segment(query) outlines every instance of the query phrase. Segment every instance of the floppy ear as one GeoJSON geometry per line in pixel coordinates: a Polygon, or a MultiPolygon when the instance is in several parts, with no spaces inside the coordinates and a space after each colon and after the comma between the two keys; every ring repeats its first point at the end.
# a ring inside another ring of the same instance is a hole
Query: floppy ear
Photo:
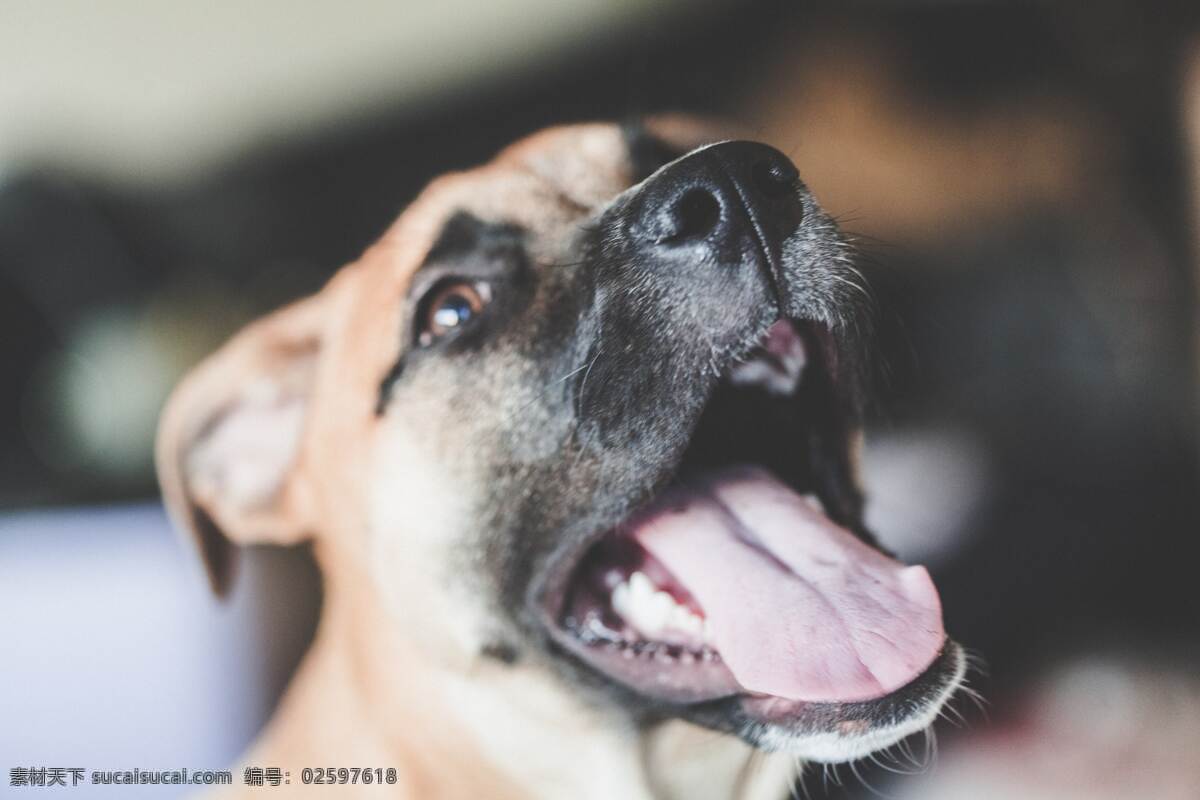
{"type": "Polygon", "coordinates": [[[305,538],[308,531],[302,482],[296,479],[296,467],[322,336],[325,301],[320,293],[273,313],[243,329],[214,354],[195,367],[171,395],[160,420],[156,450],[157,470],[167,509],[176,525],[198,544],[212,588],[219,597],[227,594],[234,569],[235,543],[293,543],[305,538]]]}

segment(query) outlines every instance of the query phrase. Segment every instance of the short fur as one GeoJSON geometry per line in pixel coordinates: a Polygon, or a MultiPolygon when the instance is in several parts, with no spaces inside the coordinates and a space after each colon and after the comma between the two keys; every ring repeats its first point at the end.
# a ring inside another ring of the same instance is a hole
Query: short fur
{"type": "MultiPolygon", "coordinates": [[[[716,270],[711,263],[649,261],[629,233],[652,186],[672,180],[673,160],[719,137],[710,126],[666,117],[630,129],[600,123],[550,129],[508,147],[491,164],[435,180],[360,260],[340,270],[322,291],[248,327],[188,376],[170,401],[161,425],[157,458],[166,502],[178,524],[195,536],[217,593],[229,591],[237,544],[311,542],[325,582],[325,601],[315,642],[247,763],[290,769],[293,794],[303,766],[394,766],[400,775],[389,796],[403,797],[768,798],[785,796],[799,756],[843,758],[866,752],[927,724],[961,676],[961,655],[951,647],[929,679],[877,703],[821,707],[789,725],[766,725],[747,716],[732,699],[689,710],[654,702],[612,683],[555,649],[534,611],[539,578],[561,554],[622,518],[668,481],[721,372],[781,314],[819,321],[844,339],[834,374],[847,398],[857,395],[851,334],[863,327],[860,284],[838,231],[802,187],[804,222],[785,242],[717,255],[745,269],[716,270]],[[448,276],[486,276],[497,296],[477,327],[430,347],[416,346],[414,332],[426,293],[448,276]],[[758,757],[753,746],[783,752],[758,757]]],[[[861,533],[861,499],[851,491],[830,512],[861,533]]],[[[825,441],[851,437],[850,416],[815,416],[825,441]]],[[[372,785],[344,789],[381,799],[387,790],[372,785]]],[[[831,451],[832,469],[848,475],[853,466],[831,451]]]]}

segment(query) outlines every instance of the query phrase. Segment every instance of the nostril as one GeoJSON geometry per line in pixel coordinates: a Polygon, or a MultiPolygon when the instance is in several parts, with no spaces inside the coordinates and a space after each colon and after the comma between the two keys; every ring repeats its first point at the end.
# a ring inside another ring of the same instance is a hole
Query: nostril
{"type": "Polygon", "coordinates": [[[774,159],[756,162],[751,169],[751,176],[755,186],[765,196],[771,198],[778,198],[794,193],[799,176],[798,171],[790,162],[774,159]]]}
{"type": "Polygon", "coordinates": [[[680,242],[704,237],[716,227],[720,219],[720,204],[710,192],[701,188],[693,188],[686,191],[675,203],[670,212],[672,223],[672,231],[661,241],[666,242],[680,242]]]}

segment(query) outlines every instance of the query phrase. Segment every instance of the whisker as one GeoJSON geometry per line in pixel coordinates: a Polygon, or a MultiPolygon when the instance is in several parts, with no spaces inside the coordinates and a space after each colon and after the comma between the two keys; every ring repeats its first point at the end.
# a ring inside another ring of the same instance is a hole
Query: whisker
{"type": "MultiPolygon", "coordinates": [[[[588,381],[593,367],[603,351],[602,328],[597,332],[596,341],[596,352],[588,364],[580,384],[579,392],[576,403],[576,420],[581,418],[584,406],[584,397],[588,381]]],[[[579,451],[570,468],[573,473],[586,454],[587,450],[587,442],[581,439],[579,451]]]]}
{"type": "Polygon", "coordinates": [[[973,688],[965,685],[959,688],[959,692],[974,704],[977,709],[986,721],[990,721],[989,716],[989,703],[986,698],[973,688]]]}
{"type": "Polygon", "coordinates": [[[923,773],[924,769],[916,765],[911,769],[904,768],[891,752],[892,748],[890,747],[879,753],[872,753],[867,757],[879,767],[884,770],[893,774],[905,776],[917,775],[923,773]],[[891,759],[894,765],[893,767],[881,760],[881,757],[891,759]]]}
{"type": "Polygon", "coordinates": [[[833,279],[841,283],[850,287],[864,296],[867,300],[873,304],[874,301],[872,295],[863,287],[849,279],[831,272],[829,276],[833,279]]]}
{"type": "Polygon", "coordinates": [[[925,753],[926,763],[932,768],[937,761],[938,751],[937,733],[932,725],[924,729],[925,741],[925,753]]]}
{"type": "Polygon", "coordinates": [[[865,779],[857,767],[858,761],[852,761],[847,763],[852,773],[859,783],[870,793],[886,800],[893,800],[892,796],[883,792],[875,787],[865,779]]]}
{"type": "Polygon", "coordinates": [[[534,397],[517,409],[515,413],[520,414],[536,402],[546,392],[587,368],[588,364],[584,363],[559,378],[552,381],[536,391],[534,397]]]}
{"type": "Polygon", "coordinates": [[[800,758],[795,756],[795,771],[789,789],[790,793],[793,798],[796,796],[796,786],[798,784],[803,793],[805,800],[812,800],[812,796],[805,779],[805,762],[800,758]]]}
{"type": "Polygon", "coordinates": [[[974,672],[985,678],[990,677],[990,671],[984,658],[977,652],[964,647],[964,655],[969,672],[974,672]]]}

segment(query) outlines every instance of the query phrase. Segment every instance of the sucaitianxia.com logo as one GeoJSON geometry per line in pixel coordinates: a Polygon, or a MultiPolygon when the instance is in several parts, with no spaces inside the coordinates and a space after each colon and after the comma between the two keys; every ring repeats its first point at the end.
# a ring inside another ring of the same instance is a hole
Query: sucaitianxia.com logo
{"type": "Polygon", "coordinates": [[[115,770],[91,770],[81,767],[11,767],[9,771],[9,787],[38,788],[61,786],[76,786],[88,784],[109,785],[231,785],[233,780],[231,771],[225,770],[191,770],[184,768],[169,770],[149,770],[137,769],[115,770]]]}

